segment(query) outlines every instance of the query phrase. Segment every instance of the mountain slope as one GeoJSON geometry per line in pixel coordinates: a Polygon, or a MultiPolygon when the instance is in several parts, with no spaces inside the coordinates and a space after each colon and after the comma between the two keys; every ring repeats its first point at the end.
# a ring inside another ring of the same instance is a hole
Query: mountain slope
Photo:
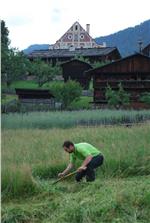
{"type": "Polygon", "coordinates": [[[150,44],[150,20],[148,20],[134,27],[131,27],[115,33],[110,35],[101,37],[95,38],[95,40],[97,43],[101,43],[106,42],[106,45],[109,46],[116,46],[119,50],[122,56],[126,56],[131,54],[135,52],[135,51],[139,51],[139,47],[138,42],[140,39],[143,43],[143,47],[145,47],[149,42],[150,44]]]}
{"type": "Polygon", "coordinates": [[[49,49],[49,46],[51,45],[47,44],[35,44],[31,45],[27,48],[22,51],[26,54],[28,54],[36,50],[44,50],[49,49]]]}

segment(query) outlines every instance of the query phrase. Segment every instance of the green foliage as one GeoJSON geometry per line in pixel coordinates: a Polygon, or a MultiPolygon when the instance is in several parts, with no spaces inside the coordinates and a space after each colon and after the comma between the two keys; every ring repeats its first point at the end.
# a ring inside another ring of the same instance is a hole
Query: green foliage
{"type": "Polygon", "coordinates": [[[95,62],[92,64],[93,68],[97,68],[105,65],[111,62],[108,61],[104,62],[95,61],[97,62],[95,62]]]}
{"type": "Polygon", "coordinates": [[[2,64],[1,73],[2,79],[2,83],[6,83],[8,87],[9,86],[10,86],[13,81],[18,80],[22,78],[28,73],[29,61],[24,55],[21,51],[20,53],[17,49],[9,49],[9,46],[10,42],[8,36],[9,32],[7,28],[5,26],[5,22],[1,20],[2,38],[1,57],[2,64]]]}
{"type": "Polygon", "coordinates": [[[64,87],[64,83],[62,82],[54,81],[50,84],[49,88],[51,92],[52,92],[56,99],[56,101],[61,102],[62,100],[62,92],[64,87]]]}
{"type": "Polygon", "coordinates": [[[112,91],[112,88],[108,85],[106,89],[106,94],[105,92],[106,100],[107,100],[109,105],[116,106],[117,106],[119,100],[118,95],[113,89],[112,91]]]}
{"type": "Polygon", "coordinates": [[[73,58],[79,60],[86,63],[90,64],[90,63],[89,59],[79,55],[77,55],[73,58]]]}
{"type": "Polygon", "coordinates": [[[148,92],[146,92],[142,94],[140,98],[140,101],[146,103],[146,104],[150,104],[150,93],[148,92]]]}
{"type": "Polygon", "coordinates": [[[30,62],[29,61],[24,55],[24,54],[14,49],[10,49],[7,53],[6,55],[5,53],[5,58],[2,58],[3,67],[2,68],[2,82],[7,83],[7,86],[10,86],[12,82],[17,80],[21,79],[27,75],[29,67],[30,62]]]}
{"type": "Polygon", "coordinates": [[[126,92],[124,90],[121,84],[121,82],[118,86],[119,90],[118,88],[118,91],[112,90],[112,89],[109,84],[108,86],[107,86],[105,94],[108,104],[108,105],[113,106],[118,108],[118,107],[129,104],[129,94],[126,92]]]}
{"type": "Polygon", "coordinates": [[[7,49],[8,49],[8,47],[10,43],[10,41],[8,37],[9,33],[8,29],[5,24],[5,21],[1,20],[1,46],[7,49]]]}
{"type": "Polygon", "coordinates": [[[92,102],[93,98],[91,97],[85,96],[83,96],[78,99],[80,100],[75,100],[69,105],[68,109],[71,110],[78,110],[87,109],[91,109],[92,107],[93,106],[89,103],[92,102]]]}
{"type": "Polygon", "coordinates": [[[36,76],[36,78],[35,79],[39,86],[40,87],[44,85],[46,83],[52,80],[53,80],[53,78],[57,75],[61,75],[62,71],[60,66],[58,64],[54,66],[53,67],[52,63],[48,64],[41,60],[42,59],[37,59],[32,62],[30,70],[30,74],[32,74],[36,76]]]}
{"type": "Polygon", "coordinates": [[[130,94],[126,92],[125,91],[122,86],[120,82],[118,86],[119,87],[118,94],[119,99],[119,103],[120,105],[124,105],[129,104],[129,98],[130,94]]]}
{"type": "Polygon", "coordinates": [[[51,71],[51,66],[50,66],[43,61],[39,59],[37,59],[33,61],[30,69],[30,74],[35,75],[36,78],[35,79],[38,84],[39,88],[40,87],[49,80],[52,80],[54,75],[53,74],[51,71]]]}
{"type": "Polygon", "coordinates": [[[66,81],[68,82],[64,84],[64,87],[62,93],[62,100],[64,108],[66,108],[70,105],[72,101],[77,100],[78,100],[82,93],[82,88],[79,83],[71,80],[68,80],[70,81],[66,81]]]}
{"type": "Polygon", "coordinates": [[[57,101],[61,102],[63,107],[66,109],[70,105],[72,101],[77,100],[78,100],[81,95],[82,91],[82,88],[79,83],[75,81],[70,80],[65,83],[60,82],[56,82],[52,83],[52,86],[51,84],[50,89],[54,95],[56,97],[57,101]]]}

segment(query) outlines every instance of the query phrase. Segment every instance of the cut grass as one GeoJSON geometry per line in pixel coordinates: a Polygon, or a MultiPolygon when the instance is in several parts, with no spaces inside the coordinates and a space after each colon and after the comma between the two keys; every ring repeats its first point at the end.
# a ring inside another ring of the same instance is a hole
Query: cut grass
{"type": "Polygon", "coordinates": [[[62,182],[57,185],[52,187],[49,181],[41,182],[41,193],[38,195],[30,198],[10,201],[2,205],[2,222],[9,223],[35,223],[33,222],[42,223],[50,223],[48,222],[57,223],[59,222],[64,223],[84,223],[104,223],[108,222],[125,223],[148,223],[150,218],[150,191],[149,193],[150,182],[148,177],[133,177],[135,178],[122,179],[118,178],[104,179],[98,179],[92,183],[83,183],[77,184],[69,182],[62,182]]]}

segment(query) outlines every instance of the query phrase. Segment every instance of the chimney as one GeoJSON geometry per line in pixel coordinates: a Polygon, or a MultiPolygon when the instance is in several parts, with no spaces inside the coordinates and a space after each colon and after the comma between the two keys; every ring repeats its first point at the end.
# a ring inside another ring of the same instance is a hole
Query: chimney
{"type": "Polygon", "coordinates": [[[89,35],[90,31],[90,24],[86,24],[86,31],[89,35]]]}

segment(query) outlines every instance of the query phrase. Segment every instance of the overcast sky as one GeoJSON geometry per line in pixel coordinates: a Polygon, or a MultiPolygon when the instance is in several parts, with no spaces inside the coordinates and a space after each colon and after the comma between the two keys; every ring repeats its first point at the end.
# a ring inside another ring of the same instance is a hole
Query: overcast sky
{"type": "Polygon", "coordinates": [[[90,35],[94,38],[111,34],[120,30],[140,24],[146,20],[150,19],[150,0],[94,0],[90,1],[86,0],[17,0],[3,0],[1,2],[0,11],[1,19],[4,20],[9,31],[9,38],[11,41],[11,46],[19,49],[20,50],[24,49],[33,44],[54,44],[72,25],[77,20],[84,29],[86,24],[90,24],[90,35]]]}

